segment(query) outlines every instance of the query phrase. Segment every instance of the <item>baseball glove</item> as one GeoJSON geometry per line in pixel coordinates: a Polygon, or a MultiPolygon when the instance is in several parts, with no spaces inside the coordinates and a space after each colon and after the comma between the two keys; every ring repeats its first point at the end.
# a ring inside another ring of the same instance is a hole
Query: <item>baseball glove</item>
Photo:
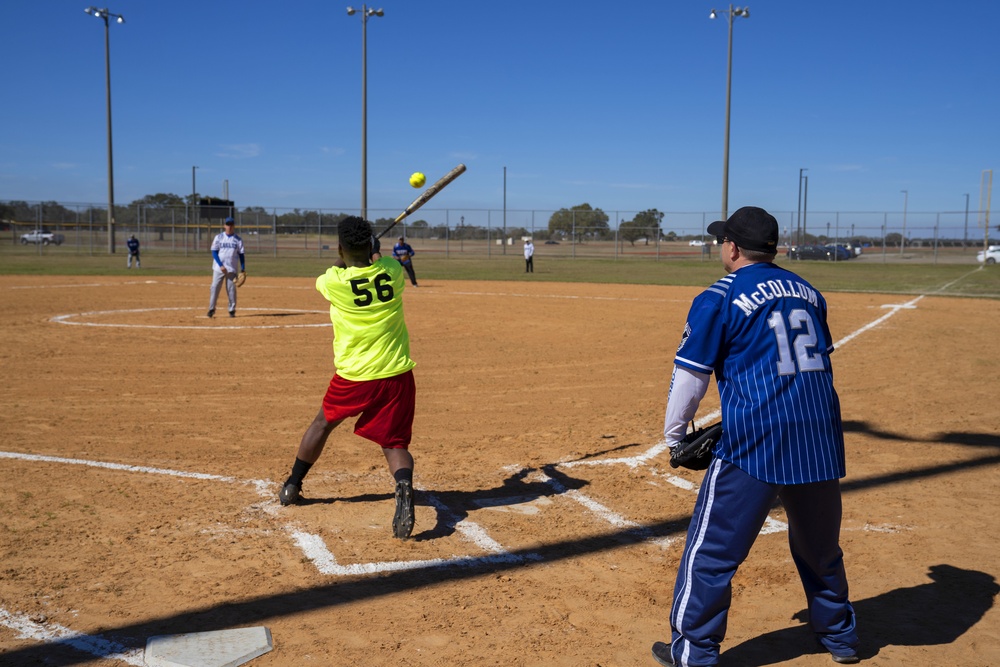
{"type": "Polygon", "coordinates": [[[683,467],[694,470],[705,470],[712,461],[714,444],[718,442],[721,437],[723,429],[721,421],[715,424],[688,433],[678,444],[671,449],[670,465],[674,468],[683,467]]]}
{"type": "Polygon", "coordinates": [[[234,282],[237,288],[242,286],[246,282],[247,275],[245,271],[240,271],[237,276],[234,282]]]}

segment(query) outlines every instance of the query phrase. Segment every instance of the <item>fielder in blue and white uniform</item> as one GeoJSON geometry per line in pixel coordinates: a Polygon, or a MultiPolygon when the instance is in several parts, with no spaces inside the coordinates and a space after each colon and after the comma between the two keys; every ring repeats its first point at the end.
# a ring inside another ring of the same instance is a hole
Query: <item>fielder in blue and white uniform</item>
{"type": "Polygon", "coordinates": [[[397,241],[392,250],[392,255],[403,267],[406,271],[410,279],[411,283],[414,287],[418,287],[412,260],[415,253],[412,247],[406,242],[404,237],[400,236],[397,241]]]}
{"type": "Polygon", "coordinates": [[[761,208],[743,207],[725,221],[712,222],[707,231],[719,239],[725,276],[694,299],[674,362],[664,427],[667,444],[673,447],[684,436],[714,373],[721,398],[723,433],[699,491],[675,585],[671,617],[671,643],[655,642],[652,655],[661,665],[702,666],[717,665],[731,601],[731,581],[739,565],[745,560],[776,498],[787,512],[790,551],[805,590],[810,628],[836,663],[857,663],[858,640],[839,538],[842,511],[839,479],[845,475],[845,452],[839,400],[834,388],[830,356],[833,349],[824,297],[803,278],[772,263],[777,249],[778,227],[776,219],[761,208]]]}
{"type": "Polygon", "coordinates": [[[235,317],[237,298],[237,289],[234,282],[239,271],[245,271],[245,262],[244,247],[241,237],[234,232],[234,219],[230,217],[225,219],[223,232],[219,233],[213,240],[211,246],[211,252],[213,260],[213,275],[210,294],[210,300],[207,315],[210,319],[214,316],[218,297],[223,283],[225,283],[228,297],[228,311],[230,317],[235,317]],[[237,261],[240,266],[237,270],[237,261]]]}
{"type": "Polygon", "coordinates": [[[130,269],[134,258],[136,268],[141,268],[140,253],[140,241],[133,234],[126,242],[128,251],[127,264],[127,269],[130,269]]]}

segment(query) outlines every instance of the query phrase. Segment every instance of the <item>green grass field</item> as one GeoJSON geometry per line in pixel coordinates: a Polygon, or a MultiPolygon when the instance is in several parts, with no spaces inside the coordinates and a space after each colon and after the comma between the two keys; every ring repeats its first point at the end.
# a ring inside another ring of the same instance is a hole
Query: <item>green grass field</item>
{"type": "MultiPolygon", "coordinates": [[[[525,274],[522,258],[518,252],[504,255],[447,258],[432,254],[418,255],[414,261],[419,280],[543,281],[707,286],[723,274],[718,258],[654,260],[649,258],[602,259],[598,258],[536,257],[535,274],[525,274]]],[[[884,262],[877,256],[835,263],[819,262],[791,262],[779,255],[778,263],[794,270],[823,291],[874,292],[912,294],[928,293],[1000,299],[1000,266],[981,267],[973,263],[911,263],[904,261],[884,262]]],[[[128,271],[125,267],[126,255],[123,248],[114,255],[69,253],[63,248],[14,248],[0,246],[0,275],[141,275],[149,278],[184,275],[209,275],[210,260],[207,253],[180,254],[155,250],[143,252],[143,269],[128,271]]],[[[325,271],[334,257],[328,250],[322,257],[304,253],[277,256],[247,252],[247,266],[250,277],[313,277],[325,271]]]]}

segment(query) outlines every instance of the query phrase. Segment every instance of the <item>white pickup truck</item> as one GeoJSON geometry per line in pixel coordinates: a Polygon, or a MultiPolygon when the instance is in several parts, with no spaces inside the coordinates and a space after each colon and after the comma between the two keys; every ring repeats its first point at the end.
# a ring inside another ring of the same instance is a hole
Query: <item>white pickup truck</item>
{"type": "Polygon", "coordinates": [[[51,244],[60,245],[64,240],[64,235],[50,232],[44,229],[37,229],[20,236],[20,243],[25,246],[29,243],[47,245],[51,244]]]}

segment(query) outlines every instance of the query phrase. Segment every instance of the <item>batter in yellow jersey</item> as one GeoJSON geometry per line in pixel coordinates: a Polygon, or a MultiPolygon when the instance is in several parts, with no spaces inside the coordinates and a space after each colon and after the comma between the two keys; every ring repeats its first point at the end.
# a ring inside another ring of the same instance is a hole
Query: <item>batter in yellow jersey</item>
{"type": "Polygon", "coordinates": [[[402,374],[415,366],[409,355],[409,337],[403,314],[402,294],[405,286],[402,266],[392,258],[382,257],[367,266],[332,267],[316,279],[316,289],[331,303],[330,314],[334,332],[333,348],[338,374],[345,379],[358,381],[386,378],[402,374]]]}
{"type": "Polygon", "coordinates": [[[291,473],[279,494],[280,505],[287,506],[302,502],[301,491],[303,479],[321,454],[330,434],[345,418],[357,416],[355,433],[380,445],[394,479],[396,508],[392,523],[392,533],[399,538],[409,538],[414,525],[413,458],[409,451],[415,407],[415,387],[412,370],[415,364],[410,357],[409,338],[403,314],[403,268],[395,259],[382,258],[369,222],[352,215],[338,224],[339,260],[316,280],[316,288],[329,302],[334,334],[333,346],[336,370],[325,395],[320,410],[302,437],[291,473]]]}

